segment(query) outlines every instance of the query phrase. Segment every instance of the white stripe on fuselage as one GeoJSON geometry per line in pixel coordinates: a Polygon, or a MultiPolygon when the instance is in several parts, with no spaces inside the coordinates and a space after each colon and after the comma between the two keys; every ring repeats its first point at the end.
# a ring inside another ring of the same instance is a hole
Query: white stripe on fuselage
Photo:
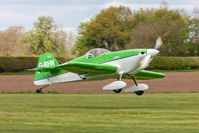
{"type": "Polygon", "coordinates": [[[77,74],[69,72],[68,72],[55,76],[39,80],[35,80],[34,83],[36,85],[48,85],[58,83],[69,82],[82,80],[82,78],[77,74]]]}
{"type": "Polygon", "coordinates": [[[128,73],[136,70],[137,68],[138,70],[139,64],[139,63],[144,56],[140,54],[138,55],[128,57],[113,61],[105,63],[102,64],[105,64],[115,66],[119,67],[118,68],[117,74],[118,73],[128,73]]]}
{"type": "MultiPolygon", "coordinates": [[[[139,65],[138,65],[140,61],[144,56],[142,55],[134,55],[136,56],[132,56],[116,60],[114,60],[109,62],[101,63],[104,64],[116,66],[118,67],[118,71],[116,73],[112,74],[94,75],[90,75],[86,76],[85,82],[87,80],[97,80],[102,78],[105,79],[112,77],[113,77],[119,73],[128,73],[134,71],[136,71],[138,69],[139,65]]],[[[71,82],[85,80],[81,77],[86,75],[83,75],[81,76],[75,73],[68,72],[66,73],[65,73],[55,76],[44,79],[39,80],[35,80],[34,83],[36,85],[48,85],[58,83],[71,82]]]]}

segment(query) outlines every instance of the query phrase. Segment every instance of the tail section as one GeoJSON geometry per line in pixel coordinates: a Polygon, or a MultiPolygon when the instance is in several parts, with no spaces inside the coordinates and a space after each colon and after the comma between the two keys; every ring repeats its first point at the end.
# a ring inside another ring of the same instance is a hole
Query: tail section
{"type": "Polygon", "coordinates": [[[38,63],[37,68],[52,68],[58,65],[59,65],[59,64],[55,58],[51,53],[47,53],[40,55],[38,63]]]}
{"type": "Polygon", "coordinates": [[[51,76],[52,76],[51,70],[52,72],[53,70],[53,68],[58,65],[59,65],[59,64],[55,58],[51,53],[47,53],[40,55],[36,70],[35,76],[34,79],[34,84],[37,85],[48,85],[52,83],[47,79],[51,76]],[[46,69],[41,69],[43,68],[48,68],[46,69]]]}

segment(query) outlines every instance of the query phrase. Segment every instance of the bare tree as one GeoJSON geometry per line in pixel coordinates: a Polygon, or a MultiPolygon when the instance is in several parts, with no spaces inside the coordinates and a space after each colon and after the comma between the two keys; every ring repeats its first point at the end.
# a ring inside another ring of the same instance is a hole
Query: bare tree
{"type": "Polygon", "coordinates": [[[0,55],[3,56],[9,56],[20,55],[24,55],[27,51],[27,49],[24,42],[23,41],[25,30],[23,27],[19,26],[15,27],[11,27],[4,31],[1,31],[0,34],[0,55]]]}

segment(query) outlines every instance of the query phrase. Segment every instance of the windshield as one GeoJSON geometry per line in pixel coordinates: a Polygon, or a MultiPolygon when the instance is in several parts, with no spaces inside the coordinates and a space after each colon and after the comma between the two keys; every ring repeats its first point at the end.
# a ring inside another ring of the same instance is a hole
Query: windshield
{"type": "Polygon", "coordinates": [[[95,48],[97,49],[93,49],[87,52],[86,54],[88,57],[89,58],[94,57],[107,52],[111,52],[108,50],[100,48],[95,48]]]}

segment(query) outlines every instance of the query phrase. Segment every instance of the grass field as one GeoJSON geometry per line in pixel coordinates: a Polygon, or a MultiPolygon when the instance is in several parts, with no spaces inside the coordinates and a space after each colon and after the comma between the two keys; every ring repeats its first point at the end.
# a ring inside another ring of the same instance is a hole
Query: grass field
{"type": "Polygon", "coordinates": [[[107,133],[111,132],[116,133],[186,133],[199,132],[199,93],[177,93],[171,94],[146,94],[140,97],[133,94],[56,94],[0,94],[0,133],[40,133],[38,132],[47,133],[55,132],[60,133],[107,133]]]}

